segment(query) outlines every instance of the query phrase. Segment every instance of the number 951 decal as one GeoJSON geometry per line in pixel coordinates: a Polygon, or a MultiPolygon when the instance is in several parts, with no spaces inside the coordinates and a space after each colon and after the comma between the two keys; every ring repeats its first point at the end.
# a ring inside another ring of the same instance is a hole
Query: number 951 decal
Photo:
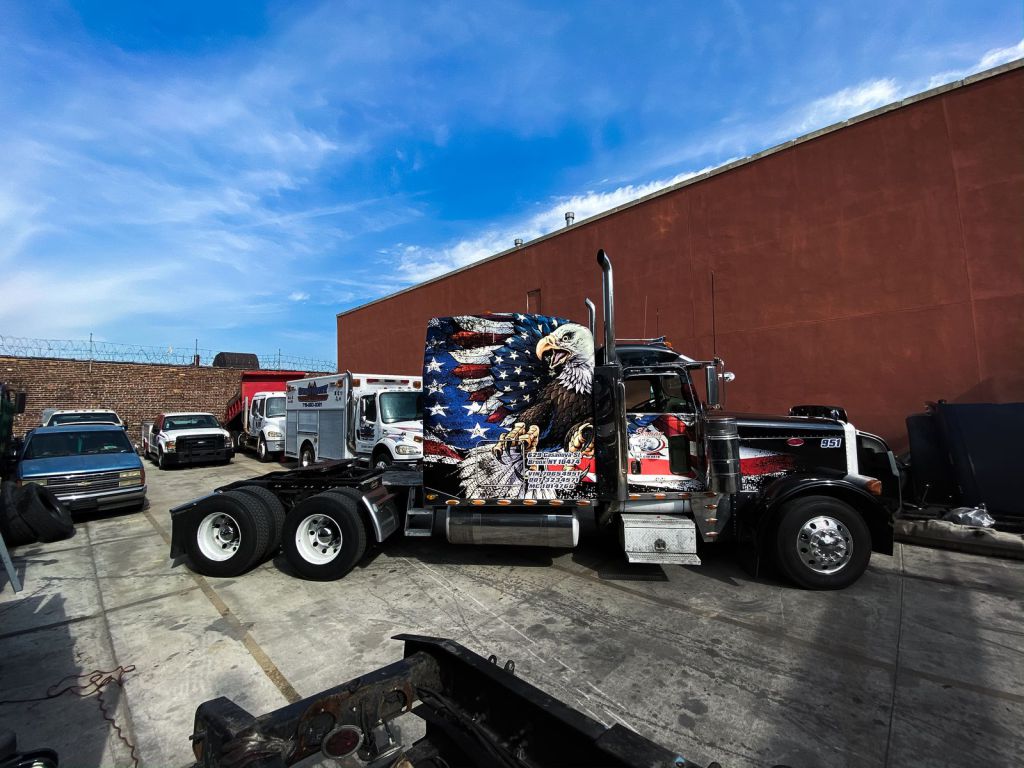
{"type": "Polygon", "coordinates": [[[825,438],[821,440],[820,448],[826,448],[840,448],[842,445],[842,438],[834,437],[832,438],[825,438]]]}

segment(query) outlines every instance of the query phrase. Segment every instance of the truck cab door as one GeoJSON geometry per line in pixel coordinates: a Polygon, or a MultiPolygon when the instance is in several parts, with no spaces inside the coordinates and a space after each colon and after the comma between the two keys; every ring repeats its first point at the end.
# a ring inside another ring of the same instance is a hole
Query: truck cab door
{"type": "Polygon", "coordinates": [[[624,382],[628,453],[627,476],[629,493],[654,493],[668,491],[697,491],[705,489],[696,433],[697,417],[697,401],[687,378],[677,371],[627,374],[624,382]]]}
{"type": "Polygon", "coordinates": [[[360,397],[357,417],[356,432],[356,450],[357,454],[370,455],[376,442],[377,410],[376,394],[360,397]]]}
{"type": "Polygon", "coordinates": [[[259,435],[265,424],[265,420],[266,398],[261,397],[255,401],[256,413],[253,422],[253,426],[252,433],[254,437],[259,435]]]}

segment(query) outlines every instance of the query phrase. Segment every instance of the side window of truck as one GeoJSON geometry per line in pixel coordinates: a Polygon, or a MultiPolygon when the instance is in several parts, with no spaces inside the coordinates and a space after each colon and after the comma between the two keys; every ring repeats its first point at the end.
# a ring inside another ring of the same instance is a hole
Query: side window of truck
{"type": "Polygon", "coordinates": [[[377,416],[377,405],[375,396],[369,396],[364,398],[364,419],[371,422],[376,422],[377,416]]]}

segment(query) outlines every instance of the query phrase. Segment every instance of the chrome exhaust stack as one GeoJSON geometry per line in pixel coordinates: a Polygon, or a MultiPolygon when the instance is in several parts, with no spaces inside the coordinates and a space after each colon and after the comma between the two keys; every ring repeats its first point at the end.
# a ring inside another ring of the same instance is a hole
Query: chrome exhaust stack
{"type": "Polygon", "coordinates": [[[606,364],[617,364],[615,341],[614,319],[613,272],[611,262],[604,249],[599,249],[597,256],[597,260],[602,270],[602,285],[604,320],[604,358],[606,364]]]}

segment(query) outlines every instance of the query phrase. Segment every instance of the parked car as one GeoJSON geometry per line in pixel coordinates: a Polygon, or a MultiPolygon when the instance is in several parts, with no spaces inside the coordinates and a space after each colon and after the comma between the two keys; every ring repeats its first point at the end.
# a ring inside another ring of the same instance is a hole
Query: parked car
{"type": "Polygon", "coordinates": [[[71,511],[112,509],[143,506],[146,493],[146,479],[143,464],[122,427],[109,424],[85,424],[76,426],[38,427],[26,437],[16,472],[18,485],[38,484],[46,487],[71,511]]]}
{"type": "Polygon", "coordinates": [[[50,408],[43,410],[41,418],[42,427],[92,423],[113,424],[124,427],[124,423],[112,409],[60,409],[50,408]]]}

